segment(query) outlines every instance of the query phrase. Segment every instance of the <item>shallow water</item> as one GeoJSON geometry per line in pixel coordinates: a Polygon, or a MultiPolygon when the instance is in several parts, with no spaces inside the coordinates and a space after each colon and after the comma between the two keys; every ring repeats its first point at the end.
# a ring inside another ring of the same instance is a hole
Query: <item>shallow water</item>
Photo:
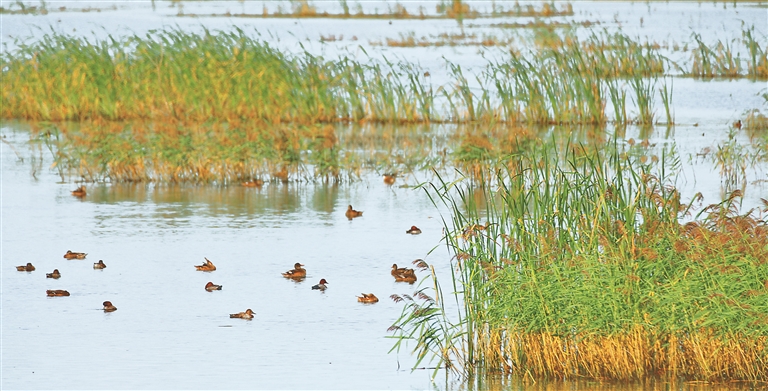
{"type": "MultiPolygon", "coordinates": [[[[403,266],[420,257],[430,262],[442,277],[449,274],[449,254],[440,244],[442,220],[423,191],[399,185],[417,185],[425,176],[405,176],[390,188],[373,172],[352,184],[267,184],[258,190],[239,187],[93,184],[83,200],[69,195],[76,186],[69,177],[64,184],[51,166],[50,153],[31,144],[25,127],[5,124],[2,129],[0,199],[1,207],[2,389],[56,388],[125,389],[145,388],[390,389],[601,389],[606,385],[573,383],[547,388],[526,382],[489,381],[476,384],[453,379],[446,382],[441,370],[433,384],[430,370],[408,371],[415,361],[408,351],[387,354],[394,342],[386,331],[403,309],[387,297],[393,293],[411,293],[418,287],[394,282],[388,271],[393,263],[403,266]],[[305,263],[309,278],[297,283],[279,276],[296,262],[305,263]],[[371,305],[359,304],[354,297],[362,292],[374,292],[381,302],[371,305]],[[254,320],[229,319],[228,315],[250,307],[257,313],[254,320]],[[349,203],[366,214],[350,222],[343,216],[349,203]],[[194,271],[207,256],[219,269],[211,273],[194,271]],[[88,252],[88,259],[67,261],[62,256],[68,250],[88,252]],[[73,296],[48,298],[45,289],[68,289],[73,296]],[[34,273],[16,272],[14,266],[31,262],[38,268],[34,273]],[[326,293],[310,289],[321,277],[330,281],[326,293]],[[219,292],[207,292],[202,288],[208,280],[225,287],[219,292]],[[404,231],[413,224],[423,229],[423,235],[409,237],[404,231]],[[99,310],[106,299],[119,307],[113,314],[99,310]],[[56,267],[63,273],[59,281],[44,277],[56,267]],[[109,266],[104,271],[91,268],[100,258],[109,266]]],[[[118,3],[116,11],[99,2],[102,12],[52,12],[47,15],[3,15],[2,36],[40,36],[50,24],[61,31],[89,35],[144,33],[150,29],[177,25],[184,29],[251,27],[282,49],[298,52],[300,43],[314,53],[364,55],[356,47],[361,44],[373,56],[397,56],[422,63],[440,84],[443,57],[468,67],[485,64],[477,47],[433,49],[372,48],[367,43],[415,30],[428,34],[460,30],[454,21],[396,21],[298,19],[178,18],[174,2],[118,3]],[[344,33],[345,40],[320,45],[319,35],[344,33]]],[[[746,81],[702,81],[675,78],[673,104],[677,126],[669,130],[628,128],[622,139],[650,140],[649,155],[674,146],[683,164],[678,184],[685,200],[702,191],[707,205],[736,188],[744,188],[743,210],[759,206],[768,182],[765,164],[749,168],[740,184],[726,184],[713,161],[695,155],[706,147],[715,149],[728,138],[729,125],[749,109],[766,107],[760,95],[766,83],[746,81]]],[[[656,40],[683,41],[695,30],[706,39],[730,39],[740,35],[739,19],[765,29],[765,10],[749,4],[633,3],[575,2],[575,16],[555,20],[598,20],[601,26],[656,40]],[[680,28],[673,18],[686,21],[680,28]]],[[[183,2],[186,12],[238,7],[255,6],[252,2],[183,2]]],[[[748,136],[738,133],[739,144],[749,145],[748,136]]],[[[69,2],[68,7],[87,7],[89,2],[69,2]]],[[[688,389],[661,385],[660,389],[688,389]]]]}
{"type": "Polygon", "coordinates": [[[388,298],[391,293],[412,293],[414,286],[394,282],[389,273],[392,264],[409,265],[415,258],[424,258],[440,267],[448,264],[447,252],[441,247],[427,255],[439,241],[442,224],[432,206],[419,190],[386,186],[377,177],[352,186],[268,184],[261,189],[130,185],[90,186],[84,200],[71,196],[72,183],[58,183],[54,172],[44,171],[35,179],[4,143],[2,151],[2,271],[3,388],[366,388],[377,385],[395,388],[425,388],[430,385],[428,373],[403,371],[414,362],[408,354],[386,354],[393,342],[386,331],[402,309],[388,298]],[[296,262],[305,263],[309,278],[299,283],[280,276],[296,262]],[[381,302],[371,305],[358,303],[355,297],[362,292],[374,292],[381,302]],[[229,318],[227,314],[239,312],[251,307],[257,314],[253,321],[229,318]],[[348,203],[365,212],[363,217],[350,221],[343,215],[348,203]],[[218,267],[213,273],[197,272],[193,266],[202,263],[206,256],[218,267]],[[68,250],[88,252],[87,260],[65,260],[62,255],[68,250]],[[38,269],[30,273],[15,272],[13,266],[31,261],[38,269]],[[70,297],[46,297],[45,289],[68,289],[70,297]],[[322,278],[329,280],[329,289],[323,293],[309,288],[322,278]],[[106,299],[119,308],[115,313],[103,313],[99,308],[106,299]],[[222,291],[206,292],[203,288],[207,280],[224,286],[222,291]],[[425,232],[417,237],[404,234],[414,224],[425,232]],[[44,278],[56,267],[63,276],[57,280],[44,278]],[[91,265],[101,259],[108,265],[105,270],[94,270],[91,265]]]}

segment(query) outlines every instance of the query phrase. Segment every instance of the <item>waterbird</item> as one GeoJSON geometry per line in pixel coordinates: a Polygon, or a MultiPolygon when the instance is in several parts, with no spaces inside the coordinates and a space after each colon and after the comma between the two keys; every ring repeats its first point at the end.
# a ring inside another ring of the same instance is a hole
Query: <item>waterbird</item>
{"type": "Polygon", "coordinates": [[[87,255],[86,253],[78,252],[72,252],[71,250],[67,250],[67,251],[63,257],[66,259],[85,259],[87,255]]]}
{"type": "Polygon", "coordinates": [[[23,271],[30,272],[35,270],[36,268],[30,263],[28,263],[24,266],[16,266],[17,271],[23,271]]]}
{"type": "Polygon", "coordinates": [[[222,286],[220,285],[213,284],[212,282],[208,282],[205,287],[205,290],[210,292],[216,290],[222,290],[222,286]]]}
{"type": "Polygon", "coordinates": [[[251,320],[254,316],[254,312],[250,309],[248,309],[244,312],[242,312],[234,314],[230,314],[230,318],[239,318],[251,320]]]}
{"type": "Polygon", "coordinates": [[[53,269],[55,270],[51,273],[46,273],[46,278],[50,278],[57,279],[61,277],[60,273],[59,273],[58,269],[53,269]]]}
{"type": "Polygon", "coordinates": [[[329,283],[324,279],[321,279],[317,285],[311,286],[313,287],[311,289],[315,290],[319,290],[323,291],[327,289],[327,287],[328,286],[324,285],[329,283]]]}
{"type": "Polygon", "coordinates": [[[388,185],[390,185],[394,184],[396,178],[395,174],[383,174],[383,182],[388,185]]]}
{"type": "Polygon", "coordinates": [[[117,310],[117,308],[110,302],[112,301],[104,301],[103,304],[103,308],[104,312],[113,312],[117,310]]]}
{"type": "Polygon", "coordinates": [[[345,215],[350,220],[356,217],[359,217],[363,215],[363,211],[358,211],[353,209],[352,205],[349,205],[345,215]]]}
{"type": "Polygon", "coordinates": [[[64,290],[46,290],[47,297],[48,296],[52,296],[50,297],[57,296],[70,296],[70,294],[68,291],[64,290]]]}
{"type": "Polygon", "coordinates": [[[105,269],[106,267],[106,266],[103,261],[104,260],[99,260],[98,262],[93,264],[93,268],[96,269],[105,269]]]}
{"type": "Polygon", "coordinates": [[[415,235],[421,234],[422,233],[421,229],[415,226],[411,226],[411,228],[405,232],[408,234],[415,235]]]}
{"type": "Polygon", "coordinates": [[[216,269],[215,265],[209,260],[205,257],[204,256],[205,262],[201,265],[195,265],[196,270],[201,271],[205,271],[209,272],[217,270],[216,269]]]}
{"type": "Polygon", "coordinates": [[[413,283],[417,281],[417,278],[413,269],[403,268],[398,268],[396,264],[393,264],[392,267],[391,274],[395,279],[396,282],[402,282],[413,283]]]}
{"type": "Polygon", "coordinates": [[[372,293],[362,293],[362,296],[357,296],[357,298],[358,302],[369,303],[375,303],[379,301],[379,299],[372,293]]]}
{"type": "Polygon", "coordinates": [[[253,179],[253,180],[242,182],[241,185],[245,187],[260,187],[264,184],[263,180],[259,179],[253,179]]]}
{"type": "Polygon", "coordinates": [[[77,188],[77,189],[71,192],[72,195],[78,197],[82,197],[86,196],[86,188],[84,185],[77,188]]]}
{"type": "Polygon", "coordinates": [[[303,268],[304,265],[297,262],[297,263],[294,264],[294,269],[290,270],[286,272],[282,273],[282,276],[288,278],[305,278],[306,276],[306,269],[303,268]]]}

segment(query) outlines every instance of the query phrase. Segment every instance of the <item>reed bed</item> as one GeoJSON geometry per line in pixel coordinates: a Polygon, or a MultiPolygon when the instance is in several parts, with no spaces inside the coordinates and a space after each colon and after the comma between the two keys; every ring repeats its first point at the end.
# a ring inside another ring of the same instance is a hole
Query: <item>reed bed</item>
{"type": "Polygon", "coordinates": [[[765,41],[765,37],[756,37],[759,33],[755,31],[755,27],[753,26],[742,30],[742,38],[739,42],[746,48],[747,54],[746,59],[741,58],[737,49],[737,40],[726,42],[719,41],[710,46],[703,42],[699,34],[693,33],[692,37],[695,42],[692,52],[691,68],[686,74],[693,77],[702,78],[712,78],[716,77],[731,78],[737,78],[746,77],[757,80],[768,80],[768,51],[759,44],[765,41]]]}
{"type": "Polygon", "coordinates": [[[516,1],[511,8],[506,8],[496,3],[490,11],[483,11],[472,8],[471,2],[460,0],[442,0],[436,4],[434,13],[429,12],[424,6],[419,6],[417,10],[409,9],[398,1],[393,5],[388,5],[386,12],[365,12],[362,6],[359,2],[354,12],[350,11],[349,3],[345,0],[338,1],[342,12],[319,10],[317,5],[313,2],[305,0],[291,1],[291,10],[285,10],[280,6],[271,12],[265,5],[261,13],[234,13],[230,12],[209,14],[186,13],[181,6],[176,16],[189,17],[218,17],[265,18],[315,18],[338,19],[392,19],[396,20],[455,19],[459,20],[468,19],[506,17],[537,17],[541,18],[574,15],[572,5],[567,3],[559,7],[556,2],[543,2],[540,7],[529,5],[522,6],[516,1]]]}
{"type": "Polygon", "coordinates": [[[768,223],[760,210],[738,213],[742,193],[736,190],[720,202],[698,209],[699,197],[686,204],[668,180],[677,173],[679,163],[673,155],[662,156],[656,168],[620,153],[617,144],[604,155],[572,143],[554,149],[532,146],[485,171],[480,181],[442,181],[424,186],[434,203],[448,208],[450,217],[444,217],[446,246],[454,256],[448,283],[453,296],[443,294],[445,281],[434,274],[416,294],[392,296],[405,305],[402,315],[392,327],[397,350],[409,343],[420,361],[434,359],[437,365],[468,374],[476,372],[512,374],[560,379],[642,380],[650,377],[688,380],[768,382],[768,223]]]}
{"type": "Polygon", "coordinates": [[[610,98],[616,116],[613,120],[620,123],[652,123],[655,91],[662,59],[654,50],[635,44],[624,35],[595,35],[583,43],[571,37],[552,47],[488,65],[476,75],[467,77],[458,65],[447,63],[451,78],[445,85],[433,86],[426,71],[415,64],[371,61],[365,64],[345,57],[333,60],[307,54],[287,56],[239,29],[227,32],[190,33],[177,30],[153,31],[144,36],[90,40],[51,32],[35,43],[15,42],[18,49],[2,53],[5,85],[2,91],[2,117],[46,121],[89,120],[147,120],[180,123],[205,123],[213,118],[222,122],[259,121],[271,124],[285,123],[310,124],[340,122],[384,122],[399,123],[464,122],[551,124],[603,124],[611,120],[606,113],[606,96],[610,98]],[[637,116],[628,116],[627,96],[636,97],[637,116]],[[631,84],[617,78],[630,78],[631,84]]]}

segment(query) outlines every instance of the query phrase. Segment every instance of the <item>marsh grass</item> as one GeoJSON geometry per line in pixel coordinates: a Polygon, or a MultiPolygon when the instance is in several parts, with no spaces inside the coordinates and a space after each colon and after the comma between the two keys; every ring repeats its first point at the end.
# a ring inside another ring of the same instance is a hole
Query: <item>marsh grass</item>
{"type": "Polygon", "coordinates": [[[755,31],[755,26],[751,27],[742,29],[742,38],[740,42],[746,50],[748,55],[746,59],[741,58],[738,51],[737,40],[726,42],[718,41],[710,46],[703,42],[699,34],[693,33],[692,37],[695,42],[692,52],[691,67],[686,75],[699,78],[713,78],[717,77],[732,78],[741,78],[745,77],[757,80],[768,80],[768,52],[759,44],[764,41],[764,35],[762,41],[755,36],[760,33],[755,31]],[[743,66],[746,62],[746,72],[743,66]]]}
{"type": "Polygon", "coordinates": [[[152,31],[145,36],[132,36],[119,40],[112,37],[93,41],[51,32],[35,43],[16,42],[18,49],[2,54],[5,82],[2,92],[2,117],[45,121],[88,120],[147,120],[180,123],[205,123],[212,118],[225,122],[260,121],[268,124],[291,123],[306,125],[337,122],[454,123],[607,124],[605,95],[609,96],[619,123],[650,123],[657,74],[663,71],[663,59],[651,48],[636,45],[624,35],[596,34],[582,43],[572,36],[524,57],[513,52],[508,60],[490,64],[469,76],[457,65],[447,62],[450,78],[447,84],[434,86],[423,68],[406,62],[378,61],[360,62],[344,57],[332,61],[312,54],[285,55],[239,29],[228,32],[189,33],[177,30],[152,31]],[[626,94],[635,97],[639,115],[628,119],[626,94]],[[630,78],[631,83],[615,83],[616,78],[630,78]]]}
{"type": "Polygon", "coordinates": [[[439,365],[464,373],[502,373],[559,379],[579,378],[633,380],[657,377],[698,381],[768,381],[768,330],[768,227],[760,210],[738,213],[742,193],[736,190],[724,200],[700,209],[680,199],[680,193],[668,183],[680,167],[675,155],[667,150],[655,167],[624,155],[616,143],[604,156],[591,148],[572,144],[553,149],[536,146],[486,170],[483,181],[439,181],[424,186],[434,203],[449,210],[444,216],[446,245],[453,255],[451,273],[413,296],[394,298],[406,303],[401,317],[393,324],[397,349],[410,341],[419,360],[433,359],[439,365]],[[445,310],[445,301],[456,302],[457,312],[445,310]],[[454,297],[443,294],[447,277],[454,297]]]}
{"type": "Polygon", "coordinates": [[[543,2],[540,7],[529,5],[522,6],[517,2],[510,8],[496,6],[489,12],[485,12],[472,8],[471,2],[460,0],[442,0],[436,3],[434,13],[430,13],[422,6],[415,10],[408,8],[399,2],[387,6],[386,12],[381,12],[377,9],[373,12],[365,12],[362,5],[358,3],[357,12],[350,12],[350,7],[346,0],[339,2],[341,12],[320,11],[315,3],[307,0],[296,0],[291,2],[291,9],[287,12],[280,7],[271,12],[265,7],[261,13],[234,13],[230,12],[209,14],[199,14],[184,12],[181,6],[176,16],[189,17],[230,17],[253,18],[313,18],[336,19],[378,19],[401,20],[414,20],[455,19],[461,21],[468,19],[491,18],[508,16],[521,17],[536,17],[541,18],[574,15],[572,6],[569,2],[561,6],[554,2],[543,2]]]}

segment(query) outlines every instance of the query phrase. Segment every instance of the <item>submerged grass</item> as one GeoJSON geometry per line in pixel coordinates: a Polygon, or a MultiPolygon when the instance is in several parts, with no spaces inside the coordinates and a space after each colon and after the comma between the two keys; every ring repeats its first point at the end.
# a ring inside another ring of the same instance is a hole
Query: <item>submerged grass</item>
{"type": "MultiPolygon", "coordinates": [[[[332,124],[298,125],[288,124],[272,125],[245,121],[188,125],[160,122],[113,122],[85,121],[76,123],[37,123],[31,128],[32,141],[50,152],[62,181],[69,175],[86,182],[147,182],[236,184],[252,180],[287,182],[302,181],[343,182],[358,179],[364,170],[405,175],[449,166],[460,158],[448,152],[448,146],[459,142],[461,135],[479,134],[479,129],[448,129],[440,125],[414,126],[332,124]]],[[[506,133],[502,127],[483,128],[483,133],[501,139],[506,133]]],[[[535,134],[529,131],[518,136],[534,138],[535,134]]]]}
{"type": "Polygon", "coordinates": [[[740,191],[733,192],[726,199],[697,211],[693,205],[697,198],[687,205],[667,180],[676,175],[678,162],[669,150],[656,169],[617,151],[603,155],[577,145],[565,145],[552,155],[552,149],[533,146],[485,172],[484,181],[429,184],[427,191],[434,203],[450,208],[444,241],[454,255],[450,280],[454,297],[446,296],[433,271],[434,288],[426,288],[411,296],[394,296],[395,301],[405,300],[404,312],[391,328],[397,335],[395,349],[412,340],[419,361],[433,359],[440,365],[460,372],[507,373],[555,378],[640,379],[655,377],[701,381],[768,381],[768,223],[758,209],[739,215],[740,191]],[[455,301],[459,313],[448,313],[447,300],[455,301]]]}

